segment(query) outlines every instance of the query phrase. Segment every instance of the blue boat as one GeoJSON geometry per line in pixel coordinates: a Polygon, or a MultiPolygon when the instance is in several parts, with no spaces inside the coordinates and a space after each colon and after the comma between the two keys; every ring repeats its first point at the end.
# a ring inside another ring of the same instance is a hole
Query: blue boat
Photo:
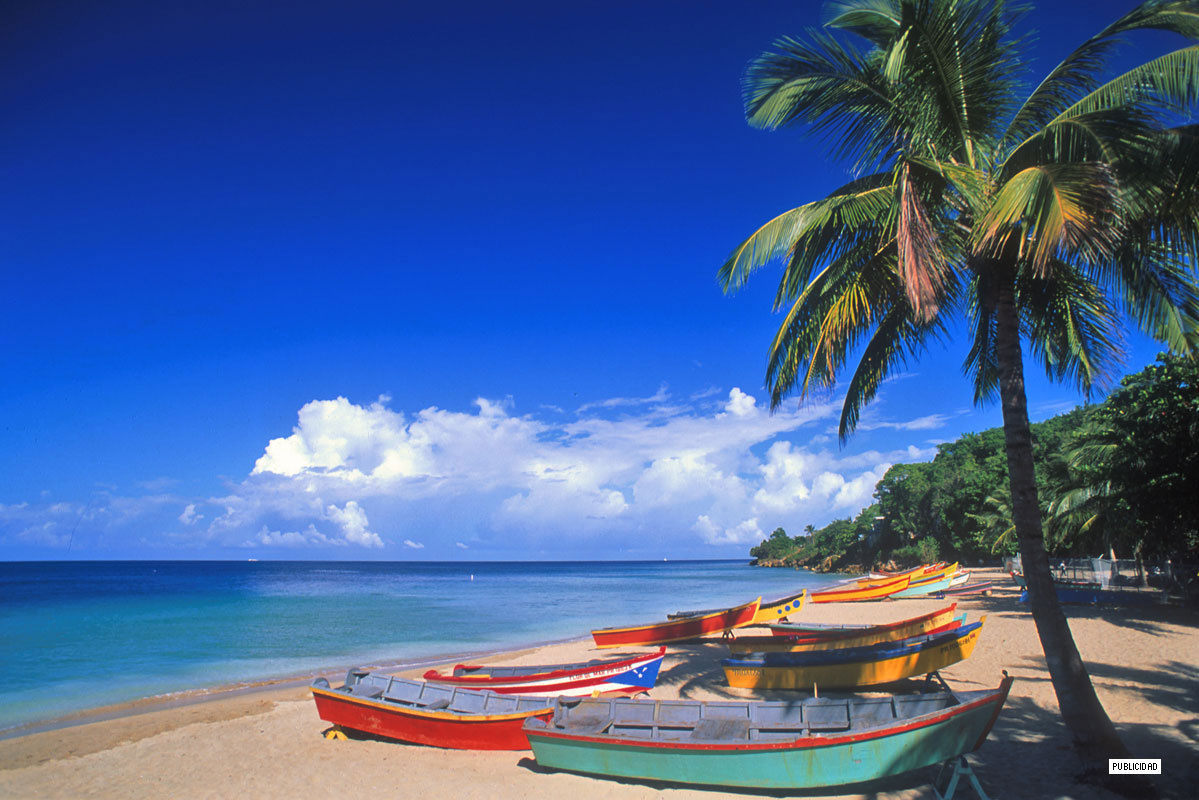
{"type": "MultiPolygon", "coordinates": [[[[1161,604],[1161,594],[1157,592],[1106,589],[1082,585],[1074,587],[1055,584],[1055,589],[1060,603],[1069,604],[1141,606],[1161,604]]],[[[1019,597],[1019,602],[1028,602],[1028,590],[1024,589],[1019,597]]]]}
{"type": "Polygon", "coordinates": [[[539,766],[600,776],[714,786],[771,789],[812,789],[868,782],[948,761],[980,748],[1004,705],[1012,680],[1006,673],[998,689],[850,699],[810,698],[797,701],[687,701],[559,699],[550,721],[531,719],[523,727],[539,766]]]}

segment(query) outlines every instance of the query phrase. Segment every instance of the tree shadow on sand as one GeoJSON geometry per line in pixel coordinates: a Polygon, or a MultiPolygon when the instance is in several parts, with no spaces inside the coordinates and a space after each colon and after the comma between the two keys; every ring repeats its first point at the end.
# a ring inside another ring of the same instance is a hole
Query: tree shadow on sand
{"type": "MultiPolygon", "coordinates": [[[[1170,635],[1176,633],[1164,625],[1176,625],[1199,628],[1199,616],[1191,609],[1162,605],[1122,606],[1107,604],[1092,605],[1086,604],[1063,604],[1062,608],[1068,620],[1079,619],[1101,619],[1117,626],[1153,635],[1170,635]]],[[[1006,588],[995,592],[990,596],[972,597],[968,600],[959,601],[958,612],[974,612],[1028,619],[1031,623],[1032,619],[1028,604],[1019,601],[1020,591],[1006,588]]]]}

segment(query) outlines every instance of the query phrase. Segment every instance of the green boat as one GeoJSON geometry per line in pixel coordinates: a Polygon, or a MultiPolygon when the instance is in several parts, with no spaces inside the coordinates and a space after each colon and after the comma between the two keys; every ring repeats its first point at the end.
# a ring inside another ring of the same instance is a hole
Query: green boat
{"type": "Polygon", "coordinates": [[[941,763],[976,750],[982,744],[1004,705],[1012,680],[1006,673],[999,687],[993,690],[935,693],[869,698],[810,698],[800,701],[672,701],[628,699],[559,699],[550,721],[531,719],[523,727],[539,766],[602,776],[714,786],[778,789],[820,788],[867,782],[941,763]]]}

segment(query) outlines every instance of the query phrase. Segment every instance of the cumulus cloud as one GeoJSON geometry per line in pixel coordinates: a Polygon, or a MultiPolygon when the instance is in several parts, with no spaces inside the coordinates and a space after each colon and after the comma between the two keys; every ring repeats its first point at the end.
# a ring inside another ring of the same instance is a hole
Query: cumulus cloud
{"type": "Polygon", "coordinates": [[[383,542],[378,535],[368,530],[369,523],[365,512],[354,499],[346,502],[344,507],[339,509],[334,505],[330,505],[326,510],[326,516],[339,527],[346,542],[367,547],[383,547],[383,542]]]}
{"type": "Polygon", "coordinates": [[[430,407],[411,413],[390,409],[386,396],[362,405],[343,397],[311,401],[299,409],[292,431],[265,442],[244,479],[229,484],[224,496],[205,498],[107,496],[96,508],[0,505],[0,537],[59,546],[69,541],[71,522],[83,518],[88,531],[152,527],[145,540],[166,546],[363,549],[377,551],[422,550],[437,558],[468,549],[491,556],[517,552],[562,555],[586,544],[613,556],[654,548],[722,555],[764,538],[763,529],[820,524],[868,505],[874,485],[890,464],[932,454],[913,446],[892,452],[830,450],[822,436],[838,405],[815,403],[772,414],[751,394],[734,387],[718,398],[709,390],[674,402],[663,385],[654,395],[587,403],[576,413],[517,414],[513,400],[477,399],[469,411],[430,407]]]}

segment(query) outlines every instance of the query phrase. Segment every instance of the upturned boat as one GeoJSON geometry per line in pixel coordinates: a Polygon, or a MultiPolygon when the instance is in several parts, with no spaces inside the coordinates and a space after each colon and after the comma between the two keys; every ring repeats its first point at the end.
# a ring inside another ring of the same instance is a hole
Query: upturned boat
{"type": "Polygon", "coordinates": [[[599,629],[591,631],[596,646],[600,648],[655,645],[700,637],[710,633],[726,632],[752,623],[761,603],[760,597],[747,604],[719,611],[635,626],[599,629]]]}
{"type": "Polygon", "coordinates": [[[320,719],[344,729],[413,743],[453,749],[478,750],[527,750],[529,745],[521,726],[530,718],[549,719],[555,707],[551,700],[441,685],[371,673],[364,670],[350,669],[342,687],[332,688],[326,678],[317,678],[310,686],[320,719]]]}
{"type": "Polygon", "coordinates": [[[849,688],[878,685],[930,673],[968,658],[974,649],[986,616],[979,621],[944,633],[921,636],[871,646],[804,652],[767,652],[726,659],[721,662],[730,686],[740,688],[768,689],[849,688]]]}
{"type": "Polygon", "coordinates": [[[422,675],[426,681],[475,689],[484,689],[499,693],[542,697],[635,694],[647,691],[655,685],[666,649],[663,645],[657,652],[618,659],[600,660],[566,664],[530,666],[512,666],[456,665],[448,675],[432,668],[422,675]]]}
{"type": "Polygon", "coordinates": [[[980,748],[1002,709],[1013,680],[1005,673],[998,689],[850,699],[808,698],[801,701],[750,701],[560,700],[550,721],[530,720],[524,728],[539,766],[608,777],[728,787],[771,789],[813,789],[867,782],[942,763],[980,748]]]}
{"type": "Polygon", "coordinates": [[[912,575],[902,575],[897,577],[881,581],[871,585],[862,586],[854,583],[812,593],[810,598],[813,603],[838,602],[849,602],[881,599],[908,588],[912,575]]]}
{"type": "Polygon", "coordinates": [[[887,642],[895,642],[921,635],[934,635],[955,630],[965,624],[965,614],[959,614],[938,625],[921,624],[879,633],[866,633],[831,639],[804,640],[800,637],[772,636],[742,636],[728,642],[730,653],[735,656],[753,653],[776,652],[807,652],[872,646],[887,642]]]}
{"type": "MultiPolygon", "coordinates": [[[[800,592],[767,602],[762,602],[750,625],[760,625],[767,624],[788,618],[792,614],[799,612],[804,604],[808,593],[805,589],[800,592]]],[[[721,609],[706,609],[708,610],[676,612],[668,615],[668,620],[681,619],[715,613],[721,609]]]]}

